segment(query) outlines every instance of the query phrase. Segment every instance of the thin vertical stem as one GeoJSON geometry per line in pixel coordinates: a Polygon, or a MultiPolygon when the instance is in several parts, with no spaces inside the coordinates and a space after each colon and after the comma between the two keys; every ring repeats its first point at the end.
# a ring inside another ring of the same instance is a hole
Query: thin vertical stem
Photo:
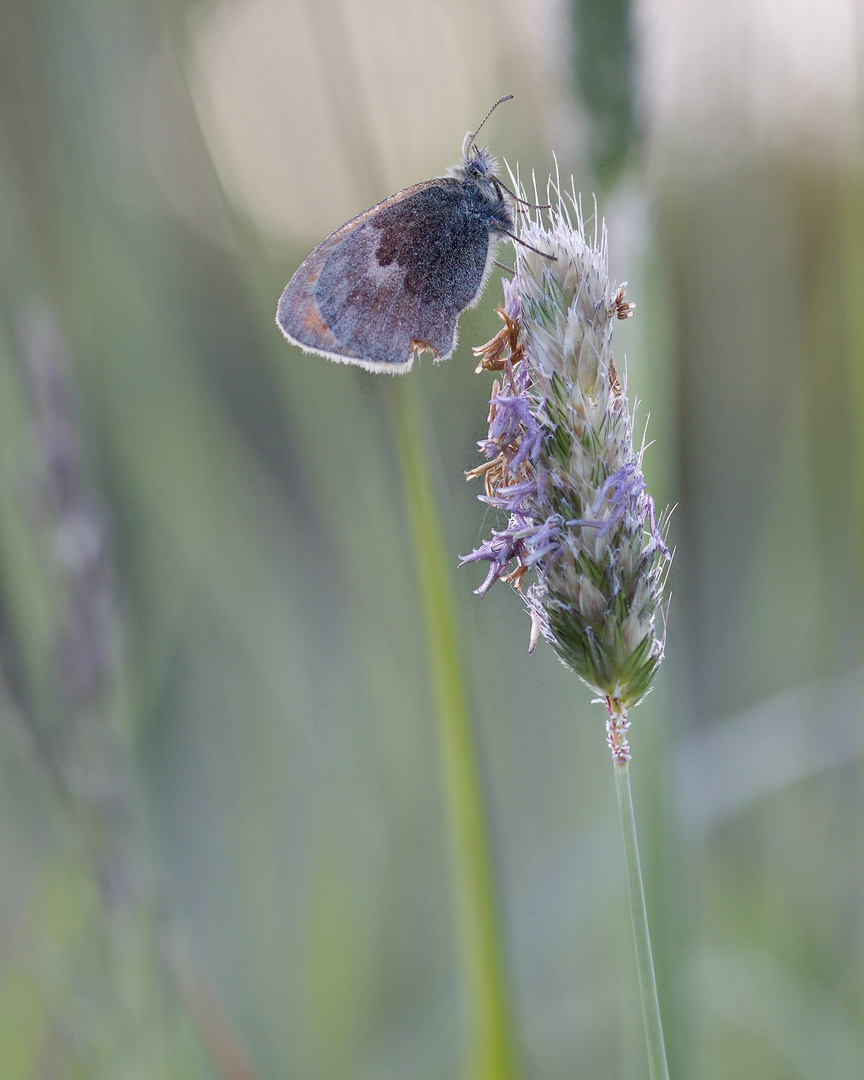
{"type": "Polygon", "coordinates": [[[514,1080],[517,1076],[497,909],[495,883],[482,793],[471,733],[464,678],[456,634],[450,571],[442,538],[427,457],[423,450],[422,424],[414,386],[408,381],[394,388],[394,411],[406,499],[411,522],[424,612],[431,674],[437,709],[444,789],[450,820],[456,907],[464,966],[464,977],[471,1015],[471,1047],[465,1074],[469,1080],[514,1080]]]}
{"type": "Polygon", "coordinates": [[[668,1080],[668,1070],[650,941],[646,906],[638,850],[629,774],[629,749],[626,738],[628,723],[624,714],[616,710],[617,703],[607,699],[610,715],[607,727],[615,774],[617,797],[625,860],[632,926],[651,1080],[668,1080]]]}

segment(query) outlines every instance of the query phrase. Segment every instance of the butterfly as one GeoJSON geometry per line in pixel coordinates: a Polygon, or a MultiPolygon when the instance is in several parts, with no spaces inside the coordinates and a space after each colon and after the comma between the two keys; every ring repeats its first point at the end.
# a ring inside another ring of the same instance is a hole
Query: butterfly
{"type": "Polygon", "coordinates": [[[497,106],[513,97],[508,94],[495,103],[475,132],[466,133],[460,161],[444,176],[416,184],[378,203],[333,232],[315,248],[296,271],[279,299],[276,321],[287,340],[305,350],[341,363],[352,363],[373,372],[402,373],[411,369],[416,351],[429,350],[438,361],[450,358],[456,346],[458,315],[478,302],[493,264],[496,244],[504,235],[518,242],[508,198],[524,202],[496,176],[497,163],[488,150],[476,147],[475,136],[497,106]]]}

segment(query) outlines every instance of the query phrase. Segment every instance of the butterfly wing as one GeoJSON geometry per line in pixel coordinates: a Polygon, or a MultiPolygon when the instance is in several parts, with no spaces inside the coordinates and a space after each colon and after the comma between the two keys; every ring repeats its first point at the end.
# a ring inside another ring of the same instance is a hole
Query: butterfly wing
{"type": "Polygon", "coordinates": [[[302,348],[340,362],[354,363],[372,371],[403,372],[411,369],[415,349],[428,349],[439,359],[450,357],[456,345],[456,322],[461,311],[479,297],[490,260],[490,223],[467,194],[464,185],[454,178],[441,178],[413,186],[370,208],[326,238],[299,267],[280,298],[277,321],[285,337],[302,348]]]}

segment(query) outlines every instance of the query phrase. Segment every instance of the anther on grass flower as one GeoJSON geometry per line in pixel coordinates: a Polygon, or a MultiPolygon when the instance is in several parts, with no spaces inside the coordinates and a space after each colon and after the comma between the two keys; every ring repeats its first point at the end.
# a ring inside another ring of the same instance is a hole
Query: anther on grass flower
{"type": "MultiPolygon", "coordinates": [[[[547,228],[540,216],[526,217],[520,236],[530,247],[517,247],[514,281],[504,283],[503,328],[489,343],[474,351],[480,358],[478,369],[501,373],[492,386],[487,437],[478,444],[487,461],[466,476],[485,478],[481,500],[507,513],[507,525],[461,560],[489,562],[488,574],[476,592],[482,595],[499,579],[510,582],[522,595],[531,618],[530,650],[542,636],[566,664],[606,702],[611,717],[622,716],[646,695],[664,653],[662,590],[670,556],[665,540],[669,512],[658,517],[641,473],[644,444],[634,449],[632,416],[612,358],[612,319],[630,317],[635,306],[625,300],[625,286],[613,283],[608,276],[605,226],[588,238],[576,194],[558,199],[547,228]],[[524,578],[530,570],[536,579],[524,589],[524,578]],[[554,262],[539,253],[554,254],[554,262]]],[[[627,755],[625,729],[617,726],[614,749],[627,755]]]]}

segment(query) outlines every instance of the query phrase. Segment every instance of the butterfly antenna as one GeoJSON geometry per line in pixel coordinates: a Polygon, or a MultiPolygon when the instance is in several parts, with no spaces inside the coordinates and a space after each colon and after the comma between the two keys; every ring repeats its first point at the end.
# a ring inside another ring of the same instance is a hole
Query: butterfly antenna
{"type": "Polygon", "coordinates": [[[493,180],[518,203],[525,206],[537,209],[551,209],[551,204],[535,204],[521,198],[514,192],[496,176],[493,180]]]}
{"type": "Polygon", "coordinates": [[[519,244],[523,247],[534,252],[542,257],[552,261],[557,261],[557,256],[544,252],[537,248],[529,244],[513,233],[505,231],[505,235],[515,242],[519,244]]]}
{"type": "Polygon", "coordinates": [[[471,135],[464,151],[466,155],[475,141],[477,134],[494,111],[500,104],[513,99],[513,95],[509,94],[499,98],[489,110],[479,126],[471,135]]]}

